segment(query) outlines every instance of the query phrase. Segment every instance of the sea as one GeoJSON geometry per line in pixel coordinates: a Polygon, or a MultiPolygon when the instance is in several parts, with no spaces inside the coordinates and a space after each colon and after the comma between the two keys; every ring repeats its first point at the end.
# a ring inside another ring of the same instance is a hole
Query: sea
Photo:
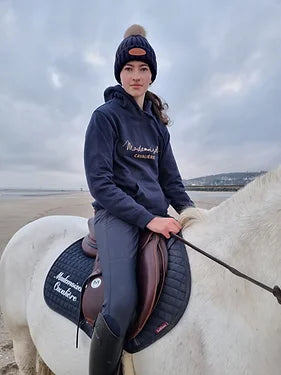
{"type": "Polygon", "coordinates": [[[220,199],[226,199],[232,196],[235,192],[231,191],[227,192],[229,191],[187,191],[188,194],[192,200],[199,200],[202,198],[204,198],[204,200],[207,200],[208,198],[213,199],[219,198],[220,199]]]}
{"type": "MultiPolygon", "coordinates": [[[[11,198],[30,197],[34,197],[60,195],[78,193],[82,190],[68,190],[60,189],[62,190],[48,189],[0,189],[0,198],[11,198]]],[[[210,202],[215,201],[219,199],[221,201],[226,199],[232,196],[234,192],[217,191],[219,192],[213,191],[187,191],[188,194],[192,200],[197,201],[206,201],[210,202]]]]}
{"type": "Polygon", "coordinates": [[[81,191],[79,190],[68,190],[42,189],[0,189],[0,198],[7,198],[28,197],[48,196],[57,195],[62,195],[70,193],[76,193],[81,191]]]}

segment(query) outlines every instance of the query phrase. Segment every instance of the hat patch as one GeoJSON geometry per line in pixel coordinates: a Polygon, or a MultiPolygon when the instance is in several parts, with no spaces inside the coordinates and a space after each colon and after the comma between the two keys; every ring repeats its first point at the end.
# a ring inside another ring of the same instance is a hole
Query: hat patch
{"type": "Polygon", "coordinates": [[[133,56],[141,56],[146,55],[146,51],[144,49],[140,48],[133,48],[129,50],[128,53],[133,56]]]}

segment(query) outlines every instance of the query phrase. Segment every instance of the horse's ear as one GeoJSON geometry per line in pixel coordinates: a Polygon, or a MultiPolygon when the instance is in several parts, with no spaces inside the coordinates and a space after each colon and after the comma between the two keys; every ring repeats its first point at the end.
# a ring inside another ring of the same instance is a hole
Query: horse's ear
{"type": "Polygon", "coordinates": [[[184,229],[196,222],[201,221],[205,218],[208,213],[208,210],[200,208],[194,207],[189,207],[186,209],[180,214],[179,221],[184,229]]]}

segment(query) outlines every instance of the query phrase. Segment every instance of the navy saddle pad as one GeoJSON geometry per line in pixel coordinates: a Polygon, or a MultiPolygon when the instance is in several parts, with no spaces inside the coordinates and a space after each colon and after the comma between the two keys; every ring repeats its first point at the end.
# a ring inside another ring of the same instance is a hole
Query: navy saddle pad
{"type": "MultiPolygon", "coordinates": [[[[172,238],[167,240],[168,256],[168,268],[162,293],[156,307],[153,311],[142,331],[134,338],[125,342],[124,349],[130,353],[135,353],[149,346],[171,330],[177,323],[185,311],[190,296],[191,288],[191,278],[189,261],[184,244],[172,238]]],[[[82,238],[68,247],[57,259],[52,266],[45,281],[44,290],[44,297],[47,304],[50,308],[70,320],[77,325],[79,320],[80,297],[83,284],[91,272],[93,268],[95,260],[85,255],[81,247],[82,238]]],[[[83,320],[79,327],[91,338],[93,332],[93,328],[90,324],[83,320]]],[[[75,325],[74,327],[74,337],[75,335],[75,325]]]]}

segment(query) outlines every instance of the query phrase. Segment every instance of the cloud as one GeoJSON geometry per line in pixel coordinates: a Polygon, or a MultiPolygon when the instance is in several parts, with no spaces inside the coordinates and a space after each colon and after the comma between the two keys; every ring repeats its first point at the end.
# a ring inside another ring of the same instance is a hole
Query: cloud
{"type": "Polygon", "coordinates": [[[260,78],[260,74],[258,70],[250,72],[237,74],[216,74],[212,77],[210,85],[212,86],[212,89],[214,96],[233,95],[238,94],[245,90],[249,90],[253,87],[259,83],[260,78]]]}
{"type": "Polygon", "coordinates": [[[50,77],[53,84],[56,88],[61,88],[63,86],[61,78],[59,74],[51,69],[50,73],[50,77]]]}
{"type": "Polygon", "coordinates": [[[147,30],[147,37],[156,51],[158,62],[158,74],[152,89],[168,102],[173,125],[169,128],[175,155],[184,178],[191,178],[200,175],[224,172],[269,169],[281,162],[281,128],[280,124],[281,112],[280,102],[281,60],[281,5],[278,1],[266,2],[262,0],[237,1],[231,4],[222,0],[215,2],[210,0],[186,2],[179,0],[169,3],[144,1],[134,5],[133,13],[131,2],[125,0],[121,3],[111,0],[107,2],[84,0],[83,7],[75,1],[64,0],[55,3],[30,1],[23,3],[8,1],[0,2],[0,112],[0,165],[2,186],[62,187],[86,185],[83,164],[83,147],[85,131],[93,110],[103,102],[103,91],[107,86],[116,84],[113,72],[115,52],[127,27],[134,23],[142,23],[147,30]]]}
{"type": "Polygon", "coordinates": [[[95,66],[101,66],[105,65],[106,61],[104,57],[101,56],[99,52],[89,51],[85,54],[85,60],[86,62],[91,64],[95,66]]]}

